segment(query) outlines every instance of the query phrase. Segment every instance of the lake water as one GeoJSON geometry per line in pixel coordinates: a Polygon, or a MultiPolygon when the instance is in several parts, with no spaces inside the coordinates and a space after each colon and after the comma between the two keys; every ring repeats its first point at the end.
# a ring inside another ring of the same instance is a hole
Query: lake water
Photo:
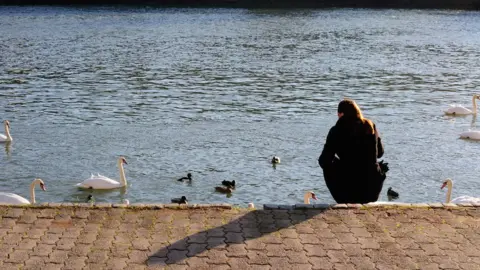
{"type": "Polygon", "coordinates": [[[329,129],[336,121],[336,106],[343,97],[353,98],[359,103],[365,115],[376,123],[385,145],[385,159],[391,166],[380,200],[387,200],[386,189],[391,186],[400,193],[401,202],[444,202],[446,192],[439,187],[447,176],[454,180],[453,197],[464,195],[480,196],[479,143],[459,139],[459,133],[476,127],[478,120],[471,117],[446,117],[442,111],[456,102],[471,107],[471,95],[480,92],[480,12],[455,11],[338,9],[315,10],[179,9],[93,7],[88,8],[34,7],[0,7],[0,118],[10,120],[14,143],[0,146],[0,191],[10,191],[29,198],[28,186],[36,176],[46,181],[48,192],[37,191],[37,202],[81,202],[92,192],[77,190],[73,185],[98,172],[118,180],[117,158],[124,154],[129,164],[125,166],[129,189],[93,193],[96,201],[118,203],[125,198],[133,202],[167,203],[173,197],[186,196],[191,203],[230,203],[244,206],[248,203],[301,203],[305,191],[313,189],[323,203],[333,203],[317,161],[329,129]],[[239,185],[231,197],[216,193],[213,188],[225,179],[235,179],[239,185]],[[174,181],[192,171],[194,181],[190,184],[174,181]],[[281,156],[281,163],[274,169],[269,161],[273,155],[281,156]]]}

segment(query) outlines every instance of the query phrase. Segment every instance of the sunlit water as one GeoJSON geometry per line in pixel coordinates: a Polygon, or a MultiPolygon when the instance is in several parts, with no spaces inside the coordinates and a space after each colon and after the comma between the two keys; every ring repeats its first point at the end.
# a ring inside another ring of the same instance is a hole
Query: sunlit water
{"type": "Polygon", "coordinates": [[[450,176],[455,181],[453,196],[480,195],[479,143],[459,139],[459,133],[475,127],[478,121],[470,116],[453,118],[441,113],[449,104],[460,103],[471,107],[471,94],[480,92],[480,12],[395,10],[353,10],[345,9],[288,11],[232,9],[150,9],[23,7],[0,7],[0,119],[10,119],[14,141],[0,152],[0,191],[11,191],[28,198],[28,186],[35,177],[45,179],[48,192],[37,191],[37,202],[83,202],[91,192],[77,190],[74,185],[96,172],[118,179],[117,157],[124,155],[129,163],[125,168],[129,189],[93,193],[96,201],[118,203],[125,198],[133,202],[167,203],[173,197],[187,196],[191,203],[230,203],[244,206],[248,203],[301,203],[305,191],[314,190],[322,202],[333,203],[317,161],[329,129],[336,121],[336,105],[344,96],[357,100],[366,116],[374,120],[385,143],[385,159],[391,167],[380,199],[387,200],[386,189],[391,186],[400,193],[401,202],[439,202],[445,200],[445,191],[440,190],[441,181],[450,176]],[[238,186],[231,197],[216,193],[213,188],[225,179],[237,181],[238,186]],[[191,184],[176,182],[189,171],[195,178],[191,184]],[[272,155],[278,155],[283,160],[274,170],[270,163],[272,155]]]}

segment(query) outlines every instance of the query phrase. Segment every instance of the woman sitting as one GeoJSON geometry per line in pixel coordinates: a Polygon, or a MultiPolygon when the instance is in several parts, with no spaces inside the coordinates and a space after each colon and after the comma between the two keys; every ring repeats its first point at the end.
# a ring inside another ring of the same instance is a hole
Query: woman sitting
{"type": "Polygon", "coordinates": [[[381,158],[384,152],[382,143],[375,126],[371,120],[364,118],[358,106],[353,100],[345,99],[338,104],[338,120],[335,126],[330,129],[324,148],[318,160],[320,166],[323,170],[326,184],[333,197],[337,203],[367,203],[377,201],[386,177],[385,173],[388,168],[385,164],[381,164],[377,163],[377,158],[381,158]],[[384,168],[383,172],[380,164],[384,168]]]}

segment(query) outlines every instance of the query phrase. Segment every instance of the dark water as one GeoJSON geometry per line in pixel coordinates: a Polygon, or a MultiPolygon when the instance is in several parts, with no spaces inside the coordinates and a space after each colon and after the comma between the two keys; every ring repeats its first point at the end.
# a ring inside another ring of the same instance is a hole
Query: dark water
{"type": "Polygon", "coordinates": [[[133,202],[169,202],[170,198],[185,195],[193,203],[300,203],[306,190],[315,190],[322,202],[333,203],[317,163],[328,130],[336,121],[336,105],[344,96],[357,100],[367,117],[375,121],[385,144],[385,159],[391,167],[381,199],[386,200],[386,188],[391,186],[400,193],[402,202],[443,202],[446,194],[438,188],[446,177],[452,177],[455,184],[453,196],[466,195],[478,196],[480,187],[479,143],[459,139],[458,134],[476,126],[477,120],[471,117],[451,118],[441,113],[451,102],[471,106],[471,94],[480,92],[480,12],[393,10],[352,10],[348,9],[283,11],[227,9],[148,9],[29,7],[0,7],[0,119],[10,119],[14,142],[0,153],[0,189],[28,197],[28,186],[35,176],[42,178],[47,184],[48,192],[37,192],[38,202],[67,202],[84,200],[89,193],[72,187],[96,172],[118,179],[117,157],[124,154],[129,163],[125,168],[129,188],[125,191],[94,192],[95,200],[119,203],[124,197],[133,202]],[[231,198],[214,192],[214,187],[225,179],[236,180],[239,185],[231,198]],[[193,172],[194,180],[190,185],[174,181],[188,172],[193,172]],[[281,156],[282,163],[274,170],[269,162],[273,155],[281,156]]]}

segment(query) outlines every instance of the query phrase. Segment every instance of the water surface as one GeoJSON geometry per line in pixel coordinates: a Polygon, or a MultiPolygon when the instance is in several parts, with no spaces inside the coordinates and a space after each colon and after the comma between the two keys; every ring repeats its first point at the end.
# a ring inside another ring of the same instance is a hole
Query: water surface
{"type": "Polygon", "coordinates": [[[91,192],[77,190],[73,185],[98,172],[118,180],[117,158],[123,154],[130,163],[125,167],[129,189],[94,193],[95,200],[116,203],[126,198],[133,202],[169,203],[170,198],[185,195],[193,203],[300,203],[306,190],[315,190],[322,202],[333,203],[317,161],[329,129],[336,121],[336,105],[344,96],[357,100],[366,116],[375,121],[385,144],[385,159],[391,166],[381,199],[387,201],[386,188],[391,186],[400,193],[402,202],[437,202],[445,200],[445,192],[440,190],[441,181],[450,176],[455,182],[453,197],[464,195],[480,196],[478,157],[480,144],[458,139],[458,133],[476,127],[478,121],[471,117],[446,117],[442,112],[451,102],[471,106],[471,96],[478,91],[480,76],[480,13],[455,11],[334,9],[320,10],[168,9],[25,7],[0,7],[0,119],[10,119],[14,141],[0,153],[0,189],[28,197],[28,186],[35,176],[45,179],[48,192],[37,192],[37,202],[83,201],[91,192]],[[238,181],[238,188],[230,198],[214,192],[214,187],[225,179],[238,181]],[[174,181],[188,172],[193,172],[194,181],[190,184],[174,181]],[[283,162],[274,169],[269,162],[273,155],[279,155],[283,162]]]}

